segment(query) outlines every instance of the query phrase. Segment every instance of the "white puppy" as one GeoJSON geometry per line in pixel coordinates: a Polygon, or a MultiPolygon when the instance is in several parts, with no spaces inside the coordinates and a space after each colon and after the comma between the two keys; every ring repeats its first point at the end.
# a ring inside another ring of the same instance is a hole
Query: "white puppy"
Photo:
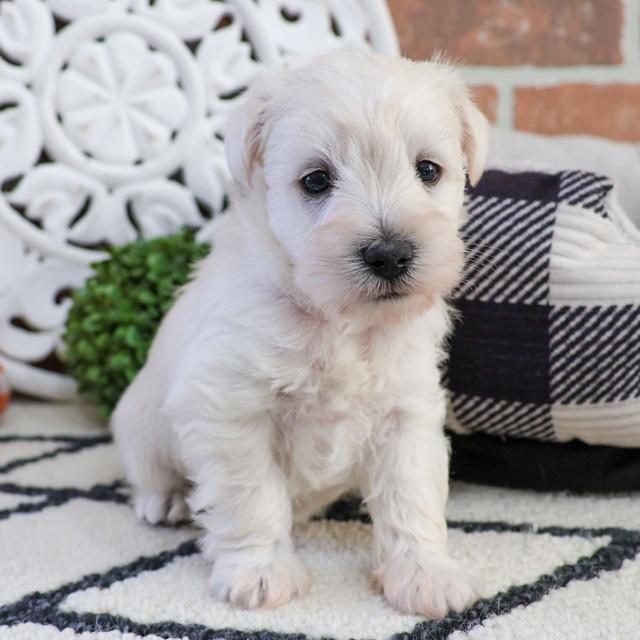
{"type": "Polygon", "coordinates": [[[118,405],[112,420],[115,437],[133,488],[136,513],[151,523],[186,516],[185,495],[194,519],[201,526],[203,555],[213,563],[210,582],[216,596],[243,607],[276,606],[306,592],[310,577],[291,540],[292,522],[308,517],[354,486],[362,492],[373,518],[375,578],[392,604],[401,610],[435,617],[471,604],[475,594],[468,575],[447,556],[445,511],[448,489],[448,447],[443,431],[446,395],[440,385],[439,364],[449,323],[444,298],[456,282],[464,257],[458,231],[463,209],[465,167],[472,183],[482,174],[489,127],[454,71],[447,65],[344,53],[318,58],[299,68],[275,73],[256,82],[231,118],[226,139],[227,158],[234,181],[231,210],[213,226],[213,248],[162,323],[146,363],[118,405]]]}

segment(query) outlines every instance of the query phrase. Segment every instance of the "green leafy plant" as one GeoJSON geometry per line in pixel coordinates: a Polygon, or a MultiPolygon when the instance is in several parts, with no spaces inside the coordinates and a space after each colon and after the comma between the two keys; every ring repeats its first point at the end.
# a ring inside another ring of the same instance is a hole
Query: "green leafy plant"
{"type": "Polygon", "coordinates": [[[143,365],[152,340],[163,316],[171,305],[177,288],[187,282],[194,262],[205,256],[209,249],[208,245],[196,242],[193,232],[185,231],[177,235],[149,240],[140,240],[126,246],[109,249],[110,258],[93,265],[94,275],[87,280],[83,289],[75,291],[63,339],[66,345],[64,360],[67,371],[76,379],[80,393],[98,407],[103,419],[109,417],[122,393],[143,365]]]}

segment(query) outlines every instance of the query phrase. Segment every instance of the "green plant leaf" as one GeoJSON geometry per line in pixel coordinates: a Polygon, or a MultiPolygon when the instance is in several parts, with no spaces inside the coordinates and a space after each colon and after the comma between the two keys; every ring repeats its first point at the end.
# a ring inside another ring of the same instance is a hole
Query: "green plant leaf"
{"type": "Polygon", "coordinates": [[[194,263],[208,254],[210,246],[195,241],[194,232],[184,231],[174,236],[158,238],[149,241],[139,240],[131,244],[109,250],[109,260],[93,265],[94,275],[87,280],[83,288],[74,292],[72,305],[63,338],[66,346],[64,357],[67,370],[77,380],[80,393],[96,405],[102,418],[108,419],[119,398],[144,363],[150,346],[161,319],[173,303],[176,289],[187,282],[194,263]]]}

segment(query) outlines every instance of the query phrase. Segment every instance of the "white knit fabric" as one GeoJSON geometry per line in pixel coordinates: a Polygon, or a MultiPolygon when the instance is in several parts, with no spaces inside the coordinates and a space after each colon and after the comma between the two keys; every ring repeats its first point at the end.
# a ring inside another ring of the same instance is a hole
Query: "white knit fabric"
{"type": "MultiPolygon", "coordinates": [[[[617,195],[614,191],[606,199],[606,218],[594,212],[560,203],[558,207],[549,267],[549,300],[554,307],[600,307],[603,311],[591,330],[591,338],[575,340],[586,324],[583,320],[571,329],[564,320],[551,328],[567,333],[556,335],[555,342],[565,346],[565,360],[554,359],[552,349],[552,387],[557,385],[553,371],[571,366],[591,348],[599,365],[606,366],[610,380],[624,375],[629,388],[636,390],[632,398],[623,401],[597,402],[597,386],[593,387],[586,404],[577,393],[573,402],[553,405],[551,410],[556,438],[561,442],[577,438],[588,443],[640,447],[640,399],[636,396],[640,384],[640,362],[638,358],[625,361],[621,367],[621,356],[637,351],[639,338],[631,323],[640,305],[640,231],[618,203],[617,195]],[[624,307],[628,309],[619,326],[611,327],[606,338],[607,345],[620,341],[619,348],[603,349],[603,327],[616,310],[624,307]],[[630,366],[632,370],[620,370],[630,366]]],[[[576,368],[573,382],[567,386],[567,393],[581,385],[591,372],[583,366],[576,368]]]]}
{"type": "Polygon", "coordinates": [[[400,632],[408,637],[537,640],[640,637],[640,560],[634,557],[640,546],[640,495],[575,497],[561,494],[539,494],[458,484],[452,487],[448,516],[451,522],[450,544],[453,555],[482,578],[485,615],[426,625],[420,617],[397,614],[370,586],[370,525],[358,519],[316,521],[296,529],[295,540],[314,577],[314,585],[308,597],[275,610],[242,611],[214,601],[207,590],[207,567],[198,553],[188,545],[196,532],[191,528],[148,527],[138,522],[122,498],[125,489],[111,484],[122,476],[113,448],[91,413],[79,407],[15,402],[0,429],[0,639],[21,640],[134,640],[162,638],[250,638],[250,632],[264,630],[266,638],[282,638],[279,634],[294,633],[313,638],[388,638],[400,632]],[[79,449],[54,455],[54,450],[74,445],[79,449]],[[148,558],[142,570],[135,568],[141,555],[148,558]],[[166,560],[177,547],[188,550],[166,560]],[[563,575],[571,575],[566,585],[561,584],[563,575]],[[518,597],[530,600],[517,607],[518,597]]]}

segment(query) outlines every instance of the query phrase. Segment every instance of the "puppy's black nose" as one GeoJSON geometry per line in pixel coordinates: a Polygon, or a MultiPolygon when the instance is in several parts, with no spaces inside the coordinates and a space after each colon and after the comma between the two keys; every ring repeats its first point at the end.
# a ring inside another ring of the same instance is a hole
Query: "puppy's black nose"
{"type": "Polygon", "coordinates": [[[362,256],[364,261],[372,273],[389,281],[396,279],[405,273],[413,257],[413,249],[411,243],[405,240],[391,239],[383,239],[373,243],[362,250],[362,256]]]}

